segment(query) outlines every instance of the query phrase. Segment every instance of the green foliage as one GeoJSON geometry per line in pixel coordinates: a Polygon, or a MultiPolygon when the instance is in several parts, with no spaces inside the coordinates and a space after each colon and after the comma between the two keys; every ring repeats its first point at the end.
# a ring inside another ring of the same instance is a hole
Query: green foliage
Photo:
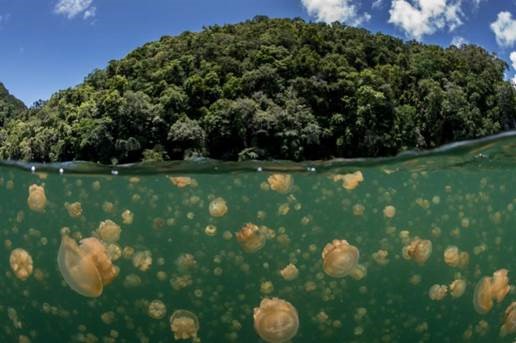
{"type": "Polygon", "coordinates": [[[336,23],[330,25],[306,23],[300,19],[271,19],[261,16],[240,24],[209,27],[198,33],[187,32],[175,37],[167,36],[138,48],[121,60],[110,61],[106,69],[93,71],[80,86],[57,92],[48,100],[26,110],[0,87],[0,158],[54,161],[77,159],[110,162],[158,161],[203,156],[226,160],[273,159],[324,159],[334,157],[383,156],[410,149],[428,149],[451,141],[480,137],[516,127],[516,89],[503,77],[507,64],[475,45],[445,48],[401,40],[336,23]]]}
{"type": "Polygon", "coordinates": [[[16,98],[8,92],[4,85],[0,81],[0,126],[3,126],[7,120],[17,116],[17,115],[26,110],[24,103],[16,98]]]}

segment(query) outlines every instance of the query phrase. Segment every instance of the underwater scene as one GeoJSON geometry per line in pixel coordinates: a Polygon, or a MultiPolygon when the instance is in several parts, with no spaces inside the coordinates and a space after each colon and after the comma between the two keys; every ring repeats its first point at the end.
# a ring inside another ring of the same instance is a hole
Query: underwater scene
{"type": "Polygon", "coordinates": [[[283,162],[234,162],[194,161],[105,167],[86,163],[44,164],[3,163],[0,167],[0,261],[0,342],[453,342],[514,342],[516,338],[516,291],[513,285],[516,268],[516,133],[447,146],[431,152],[405,154],[394,158],[295,163],[283,162]]]}

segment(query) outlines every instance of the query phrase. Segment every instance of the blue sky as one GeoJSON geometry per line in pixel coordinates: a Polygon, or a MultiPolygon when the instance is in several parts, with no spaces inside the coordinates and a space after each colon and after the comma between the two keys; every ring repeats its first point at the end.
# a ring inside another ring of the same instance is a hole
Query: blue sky
{"type": "MultiPolygon", "coordinates": [[[[507,77],[512,78],[516,72],[512,65],[511,52],[516,51],[516,0],[224,0],[154,0],[150,1],[132,0],[0,0],[0,79],[13,94],[29,105],[39,99],[48,99],[53,92],[78,84],[95,68],[103,68],[109,60],[122,58],[130,51],[146,42],[158,39],[164,35],[175,35],[186,30],[197,31],[208,25],[240,22],[259,14],[274,17],[301,17],[307,20],[330,22],[337,20],[354,26],[358,25],[375,32],[379,31],[406,39],[416,39],[423,42],[448,46],[453,42],[457,44],[464,42],[474,43],[494,52],[511,66],[508,70],[507,77]]],[[[516,66],[516,52],[512,56],[516,66]]]]}

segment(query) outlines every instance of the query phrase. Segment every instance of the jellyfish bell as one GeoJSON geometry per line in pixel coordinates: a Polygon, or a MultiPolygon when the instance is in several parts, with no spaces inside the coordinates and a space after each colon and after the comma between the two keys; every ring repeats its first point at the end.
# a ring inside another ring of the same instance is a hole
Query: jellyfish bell
{"type": "Polygon", "coordinates": [[[29,195],[27,201],[27,203],[30,209],[36,212],[42,212],[45,210],[47,199],[45,194],[45,190],[43,186],[35,185],[37,184],[32,184],[29,188],[29,195]]]}
{"type": "Polygon", "coordinates": [[[477,313],[484,314],[490,311],[493,305],[492,292],[492,286],[491,288],[492,281],[492,277],[483,277],[477,284],[474,291],[473,301],[474,307],[477,313]]]}
{"type": "Polygon", "coordinates": [[[184,310],[177,310],[170,316],[170,327],[173,333],[176,340],[183,339],[194,339],[197,337],[197,333],[199,329],[199,321],[196,315],[190,311],[184,310]]]}
{"type": "Polygon", "coordinates": [[[429,291],[429,295],[430,299],[435,301],[439,301],[445,298],[446,297],[448,290],[448,286],[444,285],[435,284],[430,287],[429,291]]]}
{"type": "Polygon", "coordinates": [[[298,312],[292,304],[284,300],[277,298],[264,298],[261,302],[259,307],[255,308],[253,316],[254,320],[254,326],[257,333],[263,340],[269,343],[281,343],[286,342],[293,338],[297,333],[299,326],[298,312]]]}
{"type": "Polygon", "coordinates": [[[403,247],[403,257],[406,259],[410,259],[414,260],[417,264],[423,264],[427,261],[430,256],[432,252],[432,242],[429,240],[423,240],[416,237],[416,238],[411,241],[408,245],[403,247]]]}
{"type": "Polygon", "coordinates": [[[257,251],[261,249],[265,244],[266,238],[262,231],[261,231],[257,225],[250,223],[246,223],[242,229],[236,233],[236,237],[241,247],[245,252],[252,253],[257,251]]]}
{"type": "Polygon", "coordinates": [[[290,191],[292,187],[293,183],[293,179],[291,175],[289,174],[272,174],[274,175],[269,176],[267,180],[267,182],[272,190],[281,193],[286,193],[290,191]]]}
{"type": "Polygon", "coordinates": [[[357,171],[355,172],[346,174],[336,175],[332,176],[333,181],[337,182],[338,181],[342,181],[342,186],[344,189],[351,190],[355,189],[360,183],[364,181],[364,179],[363,175],[361,171],[357,171]]]}
{"type": "Polygon", "coordinates": [[[325,246],[322,253],[323,265],[323,269],[326,274],[332,277],[339,278],[344,277],[352,273],[357,266],[359,257],[359,252],[357,248],[351,245],[345,240],[334,240],[325,246]]]}
{"type": "Polygon", "coordinates": [[[297,278],[299,274],[298,268],[293,264],[291,263],[287,265],[287,266],[280,270],[280,273],[283,278],[288,281],[291,281],[297,278]]]}
{"type": "Polygon", "coordinates": [[[97,232],[98,235],[103,241],[111,243],[117,242],[120,238],[121,230],[120,226],[111,220],[107,219],[109,220],[102,221],[99,225],[97,232]]]}
{"type": "Polygon", "coordinates": [[[117,274],[116,268],[112,265],[105,248],[99,240],[92,237],[81,240],[79,245],[72,239],[65,234],[62,238],[57,260],[59,269],[65,281],[73,290],[82,295],[88,297],[99,297],[102,293],[103,287],[111,282],[117,274]]]}
{"type": "Polygon", "coordinates": [[[504,314],[503,323],[500,329],[500,336],[504,337],[510,334],[516,334],[516,302],[512,302],[506,309],[504,314]]]}
{"type": "Polygon", "coordinates": [[[499,303],[503,301],[503,300],[510,290],[508,274],[508,269],[501,269],[494,272],[493,274],[491,288],[492,297],[499,303]]]}
{"type": "Polygon", "coordinates": [[[11,268],[18,279],[23,281],[27,280],[33,271],[33,261],[31,256],[25,249],[17,248],[13,250],[12,249],[9,260],[11,268]]]}
{"type": "Polygon", "coordinates": [[[220,217],[224,216],[227,212],[228,211],[228,207],[226,202],[223,198],[219,197],[217,197],[210,202],[209,207],[209,212],[211,216],[216,217],[220,217]]]}
{"type": "Polygon", "coordinates": [[[464,293],[466,288],[466,281],[462,279],[456,279],[451,283],[449,287],[450,293],[452,297],[457,298],[461,297],[464,293]]]}
{"type": "Polygon", "coordinates": [[[444,260],[446,264],[452,267],[457,267],[459,266],[461,261],[460,257],[460,253],[458,247],[454,246],[449,246],[444,252],[443,257],[444,255],[444,260]]]}

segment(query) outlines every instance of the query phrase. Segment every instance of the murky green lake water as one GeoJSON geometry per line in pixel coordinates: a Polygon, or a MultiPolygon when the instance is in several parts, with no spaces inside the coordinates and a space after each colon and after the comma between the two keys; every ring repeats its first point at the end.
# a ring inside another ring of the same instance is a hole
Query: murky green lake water
{"type": "Polygon", "coordinates": [[[296,308],[300,325],[292,342],[514,342],[516,335],[498,336],[506,308],[516,299],[514,287],[484,315],[476,312],[473,305],[474,287],[481,278],[505,267],[512,282],[516,271],[516,136],[509,135],[440,150],[429,154],[370,161],[337,161],[309,164],[192,162],[166,165],[105,168],[79,164],[37,165],[35,173],[30,171],[31,165],[7,164],[0,168],[0,262],[0,342],[174,342],[169,319],[176,310],[188,310],[197,316],[199,323],[196,342],[261,342],[253,324],[253,311],[265,297],[283,299],[296,308]],[[118,273],[98,297],[84,297],[68,286],[58,268],[57,257],[63,234],[75,240],[95,236],[103,243],[118,273]],[[334,240],[345,240],[359,250],[360,273],[338,279],[324,272],[322,250],[334,240]],[[417,263],[401,251],[417,238],[432,241],[432,253],[424,263],[417,263]],[[32,273],[26,278],[10,267],[10,255],[15,248],[25,249],[32,257],[32,273]],[[254,224],[252,233],[263,239],[263,247],[255,252],[246,251],[245,241],[238,241],[239,231],[248,223],[254,224]],[[29,187],[35,184],[43,187],[46,199],[43,210],[28,207],[29,187]],[[470,257],[462,266],[451,266],[444,261],[444,250],[453,245],[470,257]],[[119,240],[109,243],[108,233],[97,230],[101,222],[109,219],[121,227],[119,240]],[[219,218],[210,214],[209,205],[216,197],[224,199],[228,212],[219,218]],[[432,300],[428,293],[433,284],[448,286],[447,294],[440,300],[432,300]],[[456,279],[467,282],[463,296],[454,297],[449,286],[456,279]],[[360,171],[364,181],[347,185],[338,176],[360,171]],[[271,175],[289,175],[292,182],[277,190],[271,175]],[[279,272],[289,264],[296,265],[298,276],[290,281],[279,272]],[[158,299],[166,308],[149,313],[149,305],[158,299]]]}

